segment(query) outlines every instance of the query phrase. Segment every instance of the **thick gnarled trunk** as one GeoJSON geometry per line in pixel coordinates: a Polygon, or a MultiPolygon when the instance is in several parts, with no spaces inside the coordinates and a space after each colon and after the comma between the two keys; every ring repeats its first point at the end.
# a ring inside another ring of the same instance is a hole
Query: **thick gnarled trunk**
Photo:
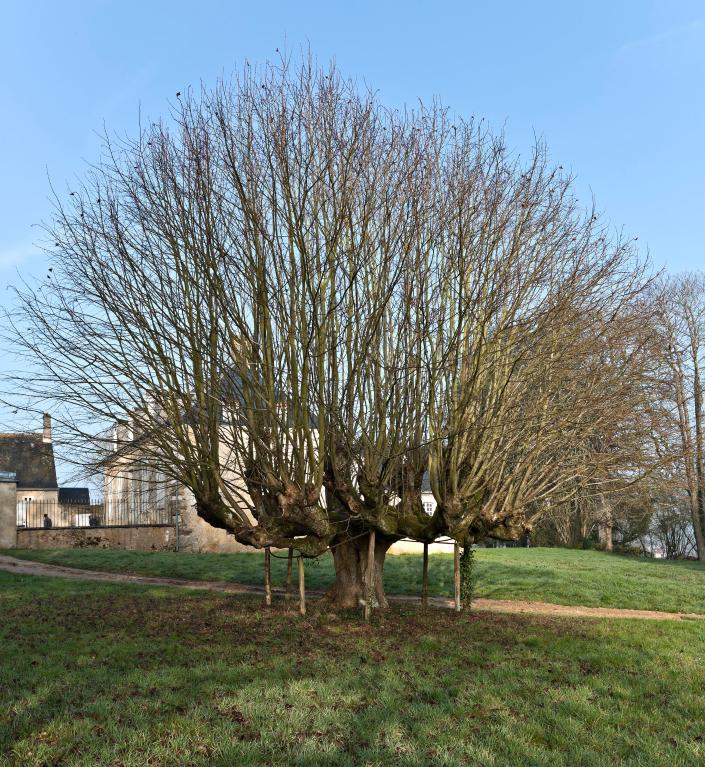
{"type": "MultiPolygon", "coordinates": [[[[335,581],[324,597],[340,609],[354,609],[360,607],[366,598],[366,581],[369,541],[369,533],[362,536],[334,541],[331,545],[335,569],[335,581]]],[[[384,590],[383,575],[384,563],[387,551],[396,539],[377,533],[375,539],[373,589],[373,606],[384,608],[388,606],[384,590]]]]}

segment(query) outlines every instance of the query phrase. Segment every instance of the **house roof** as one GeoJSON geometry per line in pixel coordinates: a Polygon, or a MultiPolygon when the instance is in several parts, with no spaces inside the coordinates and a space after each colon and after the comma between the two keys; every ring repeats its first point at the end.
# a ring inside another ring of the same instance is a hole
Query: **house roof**
{"type": "MultiPolygon", "coordinates": [[[[238,420],[241,420],[240,416],[234,415],[231,409],[226,416],[226,406],[234,404],[243,408],[245,404],[245,389],[247,381],[234,366],[229,366],[221,377],[220,382],[221,401],[220,406],[220,421],[224,422],[234,417],[238,420]]],[[[273,394],[274,402],[269,404],[262,400],[261,407],[265,408],[273,404],[286,405],[292,401],[282,388],[276,387],[273,394]]],[[[260,399],[264,396],[263,391],[263,384],[252,385],[250,394],[260,399]]],[[[315,413],[309,413],[309,426],[314,429],[319,428],[319,419],[315,413]]],[[[291,410],[287,407],[287,421],[291,424],[291,410]]]]}
{"type": "Polygon", "coordinates": [[[58,491],[58,500],[60,504],[90,505],[90,497],[89,488],[60,487],[58,491]]]}
{"type": "Polygon", "coordinates": [[[44,442],[42,434],[28,433],[0,433],[0,471],[16,472],[17,487],[24,489],[54,489],[58,487],[57,483],[53,447],[52,442],[44,442]]]}
{"type": "Polygon", "coordinates": [[[430,474],[428,470],[424,472],[422,479],[421,490],[423,492],[431,492],[432,490],[430,479],[430,474]]]}

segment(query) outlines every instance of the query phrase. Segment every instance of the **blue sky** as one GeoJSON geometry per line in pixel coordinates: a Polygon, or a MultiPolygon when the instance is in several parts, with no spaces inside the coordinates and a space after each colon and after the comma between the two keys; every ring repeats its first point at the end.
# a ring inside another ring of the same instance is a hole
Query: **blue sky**
{"type": "MultiPolygon", "coordinates": [[[[50,215],[48,176],[60,190],[98,156],[102,125],[115,132],[135,133],[139,111],[151,118],[165,113],[177,90],[214,81],[246,60],[262,63],[284,45],[295,51],[306,45],[323,62],[335,58],[342,72],[378,88],[382,100],[393,107],[437,96],[457,113],[484,117],[497,129],[505,128],[511,146],[524,151],[536,134],[546,139],[553,157],[577,175],[580,194],[587,201],[592,193],[615,226],[637,236],[656,264],[675,271],[705,267],[705,149],[705,2],[636,0],[462,2],[310,2],[266,3],[151,1],[24,2],[3,0],[0,18],[0,81],[2,88],[0,131],[0,303],[8,304],[11,293],[5,287],[22,276],[42,275],[46,266],[35,245],[41,234],[35,226],[50,215]]],[[[9,426],[7,413],[0,413],[0,430],[9,426]]]]}

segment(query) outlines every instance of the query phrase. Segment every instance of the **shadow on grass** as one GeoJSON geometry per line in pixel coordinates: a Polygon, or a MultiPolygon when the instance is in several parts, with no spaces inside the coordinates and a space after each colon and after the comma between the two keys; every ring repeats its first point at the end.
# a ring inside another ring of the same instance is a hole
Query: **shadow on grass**
{"type": "Polygon", "coordinates": [[[471,614],[397,607],[368,626],[357,615],[313,610],[305,620],[279,609],[264,611],[258,598],[118,585],[77,583],[0,575],[0,750],[7,765],[221,765],[494,764],[696,764],[703,755],[697,724],[705,715],[701,691],[705,676],[699,656],[705,634],[701,624],[662,626],[471,614]]]}

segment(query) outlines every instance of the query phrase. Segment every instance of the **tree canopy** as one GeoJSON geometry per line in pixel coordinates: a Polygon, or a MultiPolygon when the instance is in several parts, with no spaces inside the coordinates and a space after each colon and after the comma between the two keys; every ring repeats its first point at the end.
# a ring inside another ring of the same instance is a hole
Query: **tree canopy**
{"type": "Polygon", "coordinates": [[[89,427],[100,421],[131,422],[142,460],[191,489],[201,516],[249,545],[291,547],[313,556],[333,546],[339,577],[333,596],[342,604],[355,605],[362,585],[368,532],[376,531],[377,595],[383,604],[382,569],[385,549],[403,536],[426,542],[444,534],[465,545],[487,536],[515,538],[530,528],[543,509],[571,498],[576,488],[628,480],[636,460],[629,438],[636,412],[645,407],[644,352],[636,306],[648,277],[631,241],[613,233],[595,209],[576,200],[572,180],[538,143],[527,158],[514,155],[484,123],[454,117],[437,103],[402,112],[385,108],[374,93],[307,59],[244,70],[211,90],[180,95],[169,120],[144,125],[135,139],[107,140],[104,154],[78,187],[56,198],[56,219],[50,224],[52,268],[45,285],[22,290],[15,320],[20,345],[40,363],[25,391],[53,401],[58,420],[85,443],[96,466],[116,446],[89,427]],[[423,479],[427,476],[438,507],[430,516],[420,503],[423,479]]]}

